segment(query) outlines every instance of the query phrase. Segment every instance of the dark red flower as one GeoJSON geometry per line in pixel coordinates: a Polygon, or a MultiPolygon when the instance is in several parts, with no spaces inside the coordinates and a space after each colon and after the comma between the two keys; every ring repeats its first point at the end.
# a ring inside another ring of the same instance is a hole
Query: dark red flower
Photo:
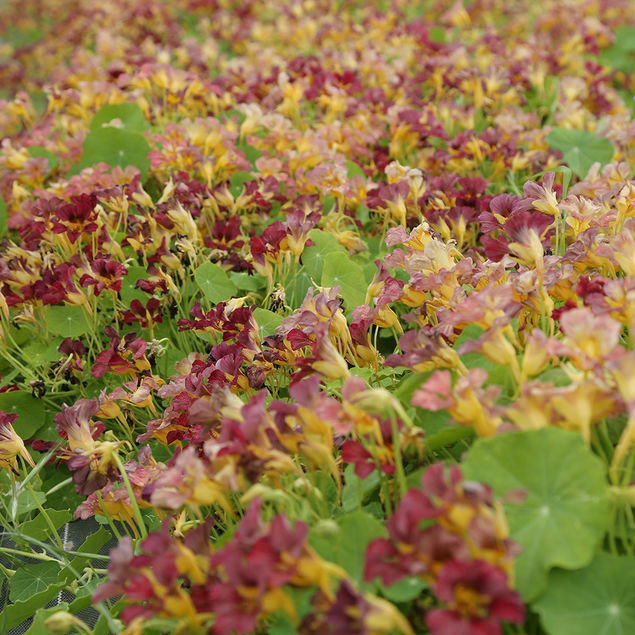
{"type": "Polygon", "coordinates": [[[506,574],[483,560],[465,561],[456,560],[448,563],[441,569],[433,589],[437,597],[447,605],[447,609],[433,610],[426,615],[426,622],[433,635],[455,635],[459,633],[467,635],[500,635],[502,628],[500,622],[504,621],[522,623],[524,619],[524,606],[517,592],[509,588],[506,574]]]}
{"type": "Polygon", "coordinates": [[[98,258],[90,262],[91,269],[94,275],[84,274],[80,279],[80,286],[85,287],[93,285],[95,290],[95,295],[99,296],[102,290],[106,288],[117,292],[121,291],[122,277],[128,273],[127,269],[119,262],[105,258],[98,258]]]}
{"type": "Polygon", "coordinates": [[[93,194],[80,194],[71,197],[71,202],[61,206],[57,210],[53,220],[53,226],[52,228],[55,233],[66,233],[71,243],[74,244],[79,236],[83,233],[97,232],[98,226],[96,222],[97,216],[95,209],[97,202],[97,197],[93,194]]]}

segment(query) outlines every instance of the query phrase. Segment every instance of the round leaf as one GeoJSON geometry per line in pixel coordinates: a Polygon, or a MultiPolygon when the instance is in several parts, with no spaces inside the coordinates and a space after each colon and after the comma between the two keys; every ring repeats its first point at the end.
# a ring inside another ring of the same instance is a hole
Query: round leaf
{"type": "Polygon", "coordinates": [[[141,134],[124,129],[109,126],[93,130],[84,139],[82,161],[73,171],[77,171],[101,162],[108,164],[112,167],[119,166],[123,168],[130,166],[138,168],[144,181],[150,169],[150,162],[148,158],[151,149],[147,141],[141,134]]]}
{"type": "Polygon", "coordinates": [[[341,295],[344,300],[346,312],[349,313],[356,307],[363,304],[365,300],[367,287],[363,270],[358,264],[351,260],[347,254],[335,252],[328,255],[323,268],[321,283],[322,287],[330,287],[339,286],[341,295]]]}
{"type": "Polygon", "coordinates": [[[120,297],[123,302],[129,305],[135,298],[145,304],[149,297],[147,293],[136,287],[138,280],[150,277],[145,266],[133,265],[128,268],[128,273],[123,279],[120,293],[120,297]]]}
{"type": "Polygon", "coordinates": [[[110,126],[112,128],[121,126],[121,128],[131,132],[142,133],[150,128],[140,107],[134,103],[122,103],[120,104],[108,104],[99,109],[91,121],[90,127],[91,131],[98,130],[104,127],[110,126]],[[118,120],[118,124],[114,126],[110,123],[118,120]]]}
{"type": "Polygon", "coordinates": [[[45,314],[45,321],[50,332],[65,337],[76,338],[88,332],[93,327],[86,313],[82,307],[73,305],[51,306],[46,309],[45,314]]]}
{"type": "Polygon", "coordinates": [[[260,308],[256,308],[253,315],[258,325],[259,325],[261,337],[265,337],[274,334],[275,330],[280,324],[283,318],[282,315],[272,312],[272,311],[260,308]]]}
{"type": "Polygon", "coordinates": [[[635,556],[613,556],[605,554],[599,554],[588,567],[574,571],[554,570],[550,573],[547,591],[532,605],[540,615],[544,626],[550,635],[624,635],[635,632],[635,556]]]}
{"type": "Polygon", "coordinates": [[[42,157],[47,159],[49,172],[53,170],[58,164],[58,157],[54,154],[43,147],[39,146],[32,146],[28,148],[29,156],[36,158],[37,157],[42,157]]]}
{"type": "Polygon", "coordinates": [[[476,441],[470,450],[463,466],[464,475],[468,478],[488,483],[497,495],[501,496],[512,490],[524,489],[527,495],[522,504],[506,504],[505,511],[509,524],[511,537],[523,546],[523,551],[516,560],[517,587],[525,600],[532,600],[545,589],[549,568],[556,566],[573,569],[588,565],[597,545],[604,535],[609,518],[607,487],[602,462],[589,451],[579,434],[552,427],[543,429],[509,433],[476,441]]]}
{"type": "Polygon", "coordinates": [[[27,599],[31,596],[44,590],[48,587],[56,583],[60,569],[58,564],[54,562],[42,562],[44,563],[29,564],[28,567],[19,567],[9,581],[10,598],[13,602],[27,599]]]}
{"type": "Polygon", "coordinates": [[[590,132],[582,130],[575,130],[555,127],[546,139],[548,144],[551,148],[560,150],[563,154],[563,159],[580,178],[584,178],[593,164],[597,161],[604,165],[612,160],[615,148],[607,138],[601,138],[590,132]]]}
{"type": "Polygon", "coordinates": [[[346,251],[338,242],[336,238],[332,233],[315,229],[310,232],[309,237],[315,244],[307,247],[303,250],[302,257],[302,262],[309,275],[317,281],[321,280],[324,265],[329,254],[336,253],[341,253],[346,255],[346,251]]]}
{"type": "Polygon", "coordinates": [[[339,565],[346,570],[356,583],[364,587],[370,584],[365,583],[363,577],[366,550],[368,545],[373,539],[385,536],[387,532],[384,525],[371,515],[362,511],[356,511],[336,519],[340,529],[335,536],[327,537],[312,533],[310,540],[311,544],[322,557],[339,565]]]}
{"type": "Polygon", "coordinates": [[[18,418],[13,426],[18,435],[23,439],[31,438],[45,423],[46,418],[44,405],[42,401],[33,397],[29,391],[12,391],[0,394],[0,410],[5,412],[18,414],[18,418]]]}
{"type": "Polygon", "coordinates": [[[219,266],[210,262],[206,262],[199,266],[195,273],[195,281],[207,299],[214,303],[218,303],[229,299],[237,293],[236,287],[225,271],[219,266]]]}

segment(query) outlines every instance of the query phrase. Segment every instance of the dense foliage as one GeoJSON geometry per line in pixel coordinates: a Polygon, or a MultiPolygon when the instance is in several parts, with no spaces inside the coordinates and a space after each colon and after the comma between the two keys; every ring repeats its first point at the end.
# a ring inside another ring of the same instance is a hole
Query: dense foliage
{"type": "Polygon", "coordinates": [[[34,616],[29,632],[273,634],[621,634],[635,631],[635,120],[635,19],[630,0],[505,1],[178,0],[7,0],[0,9],[0,523],[12,546],[0,543],[0,573],[9,599],[0,617],[1,633],[34,616]],[[103,526],[82,545],[69,546],[59,529],[72,520],[93,517],[103,526]],[[75,615],[92,602],[101,615],[93,630],[75,615]],[[97,554],[113,533],[119,541],[108,557],[97,554]],[[76,599],[45,609],[64,588],[76,599]]]}

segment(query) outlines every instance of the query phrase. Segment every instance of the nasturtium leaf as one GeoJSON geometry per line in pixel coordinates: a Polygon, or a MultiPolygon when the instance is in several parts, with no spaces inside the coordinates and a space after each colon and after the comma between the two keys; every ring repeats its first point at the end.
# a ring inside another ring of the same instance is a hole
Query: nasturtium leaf
{"type": "Polygon", "coordinates": [[[635,72],[635,26],[623,25],[616,28],[614,32],[615,38],[612,45],[600,53],[600,60],[604,65],[618,69],[628,73],[635,72]]]}
{"type": "Polygon", "coordinates": [[[48,346],[44,346],[41,342],[35,341],[22,349],[24,356],[29,362],[31,366],[38,367],[46,364],[50,362],[57,361],[61,356],[58,349],[62,341],[62,337],[58,337],[49,342],[48,346]]]}
{"type": "Polygon", "coordinates": [[[194,275],[196,283],[207,299],[216,304],[223,301],[227,301],[237,293],[236,285],[232,281],[224,270],[217,264],[210,262],[206,262],[199,266],[196,270],[194,275]]]}
{"type": "Polygon", "coordinates": [[[15,500],[14,495],[10,492],[4,492],[4,495],[11,498],[11,504],[17,503],[17,517],[20,518],[26,513],[38,508],[38,505],[42,505],[46,500],[46,494],[41,491],[37,491],[31,492],[27,490],[21,490],[17,496],[17,500],[15,500]]]}
{"type": "MultiPolygon", "coordinates": [[[[23,621],[32,617],[39,608],[45,607],[48,602],[59,593],[59,591],[67,584],[63,583],[55,583],[48,586],[39,592],[27,595],[24,599],[16,601],[15,603],[5,606],[0,615],[0,632],[4,633],[17,626],[23,621]]],[[[56,565],[54,563],[46,563],[56,565]]]]}
{"type": "MultiPolygon", "coordinates": [[[[100,550],[107,542],[113,538],[112,533],[103,527],[99,527],[95,532],[88,536],[81,546],[74,550],[82,553],[91,554],[98,554],[100,550]]],[[[73,569],[80,572],[93,561],[89,555],[85,556],[75,556],[71,561],[69,566],[61,570],[58,577],[59,581],[66,580],[67,583],[72,581],[75,575],[72,570],[73,569]]]]}
{"type": "Polygon", "coordinates": [[[34,616],[33,621],[31,625],[24,635],[47,635],[52,632],[45,624],[46,620],[59,611],[68,611],[69,606],[67,602],[62,602],[52,607],[38,609],[34,616]]]}
{"type": "Polygon", "coordinates": [[[359,586],[367,586],[363,578],[366,548],[371,540],[388,535],[385,525],[369,514],[362,511],[355,511],[340,517],[336,520],[339,530],[331,536],[326,536],[315,533],[311,533],[310,540],[311,544],[322,557],[341,566],[359,586]]]}
{"type": "Polygon", "coordinates": [[[556,567],[573,569],[585,566],[590,562],[597,546],[603,537],[609,520],[608,493],[603,464],[585,445],[579,434],[553,427],[536,430],[520,431],[477,440],[468,453],[462,468],[466,478],[484,482],[490,485],[499,497],[513,490],[524,490],[527,498],[521,503],[511,503],[504,505],[511,537],[524,548],[516,560],[516,577],[518,590],[527,602],[535,598],[545,589],[549,568],[556,567]]]}
{"type": "Polygon", "coordinates": [[[245,157],[251,164],[253,169],[255,169],[255,161],[263,155],[258,149],[251,145],[246,142],[242,142],[238,144],[237,143],[236,148],[244,153],[245,157]]]}
{"type": "Polygon", "coordinates": [[[342,508],[344,512],[350,512],[359,508],[361,502],[363,506],[364,499],[379,487],[380,481],[378,472],[375,470],[363,480],[354,473],[354,464],[348,464],[345,469],[345,484],[342,493],[342,508]]]}
{"type": "Polygon", "coordinates": [[[256,308],[253,314],[254,318],[259,326],[261,337],[269,336],[274,334],[275,330],[280,324],[282,322],[283,316],[272,311],[261,308],[256,308]]]}
{"type": "Polygon", "coordinates": [[[475,435],[473,427],[451,424],[447,424],[450,415],[445,411],[440,411],[435,413],[427,413],[430,415],[434,414],[439,416],[430,419],[421,425],[428,433],[424,447],[427,452],[434,452],[439,450],[444,447],[452,445],[461,441],[466,441],[472,439],[475,435]],[[437,428],[434,432],[433,426],[437,428]],[[444,422],[446,425],[441,427],[444,422]],[[444,419],[441,415],[445,415],[444,419]]]}
{"type": "Polygon", "coordinates": [[[140,170],[142,181],[146,179],[150,169],[150,162],[148,156],[151,150],[150,146],[142,134],[128,130],[110,126],[95,129],[88,133],[84,141],[82,158],[79,164],[71,170],[70,174],[77,173],[82,169],[102,162],[112,167],[119,166],[123,168],[134,166],[140,170]]]}
{"type": "Polygon", "coordinates": [[[348,160],[346,163],[347,167],[347,174],[349,179],[357,176],[361,176],[366,177],[365,173],[362,167],[358,164],[352,161],[348,160]]]}
{"type": "Polygon", "coordinates": [[[123,302],[128,305],[135,299],[137,299],[145,304],[149,298],[149,294],[136,286],[138,281],[149,278],[146,267],[142,266],[134,265],[127,268],[128,274],[123,277],[120,293],[120,297],[123,302]]]}
{"type": "Polygon", "coordinates": [[[321,281],[321,286],[326,287],[332,287],[339,286],[341,295],[344,301],[346,313],[351,313],[355,307],[364,304],[366,294],[367,286],[362,268],[356,263],[345,253],[334,252],[328,255],[324,264],[321,281]]]}
{"type": "Polygon", "coordinates": [[[58,164],[58,157],[53,153],[40,146],[31,146],[27,149],[30,156],[35,158],[38,157],[42,157],[47,159],[49,172],[56,168],[58,164]]]}
{"type": "Polygon", "coordinates": [[[237,198],[241,193],[243,189],[245,183],[256,179],[250,172],[239,171],[232,174],[230,178],[230,182],[229,191],[234,198],[237,198]]]}
{"type": "Polygon", "coordinates": [[[33,436],[39,428],[45,424],[46,420],[45,408],[42,401],[33,397],[30,391],[19,390],[0,394],[0,410],[9,413],[14,413],[18,414],[18,418],[13,425],[14,429],[23,439],[27,439],[33,436]]]}
{"type": "Polygon", "coordinates": [[[305,247],[302,256],[302,262],[306,271],[317,283],[321,280],[324,264],[331,253],[340,253],[346,255],[346,251],[344,247],[340,245],[335,236],[330,232],[314,229],[309,234],[309,238],[316,244],[305,247]]]}
{"type": "Polygon", "coordinates": [[[8,221],[6,209],[6,205],[2,197],[0,197],[0,237],[2,237],[6,232],[8,228],[8,221]]]}
{"type": "Polygon", "coordinates": [[[397,581],[390,586],[386,586],[377,578],[375,583],[379,593],[392,602],[402,603],[411,601],[420,596],[428,586],[421,578],[410,576],[397,581]]]}
{"type": "Polygon", "coordinates": [[[55,562],[44,562],[40,563],[30,564],[28,567],[21,567],[17,569],[15,574],[9,579],[10,600],[14,602],[27,599],[31,596],[43,591],[48,587],[57,583],[58,575],[60,570],[59,565],[55,562]]]}
{"type": "Polygon", "coordinates": [[[142,133],[149,129],[150,127],[139,105],[135,103],[122,103],[120,104],[108,104],[99,109],[92,119],[90,125],[90,131],[99,130],[103,128],[117,128],[136,133],[142,133]]]}
{"type": "Polygon", "coordinates": [[[280,611],[273,616],[272,621],[267,627],[267,633],[270,635],[296,635],[298,631],[296,626],[288,615],[282,611],[280,611]]]}
{"type": "Polygon", "coordinates": [[[92,329],[92,324],[86,312],[81,306],[71,305],[47,306],[44,311],[44,320],[50,332],[65,338],[67,337],[76,338],[85,334],[92,329]]]}
{"type": "Polygon", "coordinates": [[[560,150],[563,154],[563,159],[580,178],[584,178],[593,164],[597,161],[604,165],[612,160],[614,152],[614,146],[608,139],[599,137],[593,133],[587,131],[562,128],[555,128],[546,136],[547,143],[553,149],[560,150]]]}
{"type": "MultiPolygon", "coordinates": [[[[20,531],[31,538],[42,541],[45,541],[52,533],[46,517],[40,514],[34,518],[24,523],[20,526],[20,531]]],[[[47,514],[54,527],[58,529],[72,519],[72,514],[68,509],[64,510],[58,510],[48,509],[47,514]]]]}
{"type": "Polygon", "coordinates": [[[332,211],[336,207],[337,199],[331,194],[329,194],[324,197],[323,205],[323,209],[322,211],[323,215],[326,215],[332,211]]]}
{"type": "Polygon", "coordinates": [[[540,615],[542,623],[549,635],[623,635],[635,632],[635,557],[598,554],[588,567],[572,571],[555,569],[550,572],[547,590],[532,606],[540,615]]]}
{"type": "Polygon", "coordinates": [[[239,290],[250,291],[264,291],[266,288],[266,278],[261,275],[257,274],[250,275],[246,272],[237,272],[233,271],[228,274],[230,279],[239,290]]]}
{"type": "Polygon", "coordinates": [[[294,309],[298,308],[306,296],[308,291],[313,285],[312,278],[306,270],[300,270],[300,272],[289,282],[285,285],[286,299],[286,304],[294,309]]]}

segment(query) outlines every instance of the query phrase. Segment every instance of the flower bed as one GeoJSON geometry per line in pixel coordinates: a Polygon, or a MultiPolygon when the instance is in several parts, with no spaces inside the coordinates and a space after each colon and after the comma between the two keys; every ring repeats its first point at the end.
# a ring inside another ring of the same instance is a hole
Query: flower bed
{"type": "Polygon", "coordinates": [[[635,121],[635,19],[628,0],[410,2],[135,0],[83,3],[72,0],[8,0],[0,9],[0,560],[3,633],[266,633],[607,634],[635,632],[635,338],[635,121]],[[79,544],[68,539],[68,530],[84,523],[91,529],[79,544]]]}

